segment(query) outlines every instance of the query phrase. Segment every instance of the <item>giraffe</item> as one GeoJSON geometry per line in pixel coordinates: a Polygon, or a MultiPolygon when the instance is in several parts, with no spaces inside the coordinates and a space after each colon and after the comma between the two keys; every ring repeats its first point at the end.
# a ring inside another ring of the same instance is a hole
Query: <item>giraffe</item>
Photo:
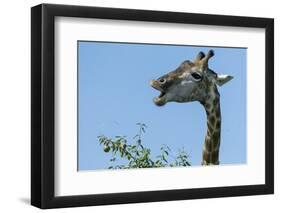
{"type": "Polygon", "coordinates": [[[158,106],[162,106],[169,102],[174,102],[183,103],[197,101],[205,108],[207,119],[207,132],[206,134],[202,152],[202,165],[219,165],[219,153],[221,133],[221,122],[220,99],[220,95],[216,86],[221,86],[232,79],[233,77],[229,75],[220,75],[209,68],[208,63],[209,59],[214,56],[214,51],[210,50],[206,56],[203,52],[199,52],[193,62],[189,60],[183,61],[177,69],[166,74],[156,80],[151,80],[150,85],[156,90],[160,91],[160,95],[152,100],[158,106]]]}

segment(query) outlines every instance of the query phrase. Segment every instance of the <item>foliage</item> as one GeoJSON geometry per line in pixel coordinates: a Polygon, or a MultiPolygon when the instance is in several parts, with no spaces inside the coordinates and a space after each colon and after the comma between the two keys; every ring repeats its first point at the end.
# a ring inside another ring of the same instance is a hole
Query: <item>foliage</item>
{"type": "Polygon", "coordinates": [[[139,126],[138,132],[133,138],[134,142],[131,144],[128,143],[126,136],[115,136],[115,138],[109,138],[103,135],[98,136],[99,141],[103,148],[104,152],[113,154],[110,160],[112,164],[108,169],[117,169],[140,168],[149,168],[166,167],[189,166],[188,157],[189,157],[183,148],[179,150],[176,156],[172,156],[171,149],[166,145],[162,145],[160,148],[160,154],[153,159],[151,155],[151,150],[142,144],[142,135],[146,132],[147,126],[142,123],[137,123],[138,128],[139,126]],[[125,159],[128,163],[125,165],[113,165],[117,160],[118,157],[125,159]]]}

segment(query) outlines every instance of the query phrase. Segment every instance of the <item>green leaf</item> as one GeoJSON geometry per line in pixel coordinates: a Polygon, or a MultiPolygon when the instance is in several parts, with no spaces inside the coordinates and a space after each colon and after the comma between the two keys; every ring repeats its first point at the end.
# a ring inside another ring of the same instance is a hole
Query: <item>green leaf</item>
{"type": "Polygon", "coordinates": [[[109,151],[107,151],[112,153],[112,157],[110,160],[111,163],[113,163],[119,158],[124,158],[129,161],[124,165],[110,165],[109,169],[110,168],[120,169],[131,168],[145,168],[160,167],[164,167],[171,166],[169,167],[180,166],[190,166],[188,159],[189,157],[183,148],[178,150],[177,156],[173,157],[171,150],[168,146],[164,144],[160,146],[161,154],[155,156],[156,160],[154,161],[151,155],[151,150],[142,144],[142,133],[145,133],[147,126],[142,123],[136,123],[139,127],[138,132],[133,138],[134,141],[136,139],[135,143],[131,144],[127,141],[126,136],[117,135],[113,139],[106,137],[103,135],[98,135],[98,141],[100,145],[107,146],[109,147],[109,151]],[[171,157],[168,156],[171,155],[172,157],[172,162],[169,162],[171,157]]]}

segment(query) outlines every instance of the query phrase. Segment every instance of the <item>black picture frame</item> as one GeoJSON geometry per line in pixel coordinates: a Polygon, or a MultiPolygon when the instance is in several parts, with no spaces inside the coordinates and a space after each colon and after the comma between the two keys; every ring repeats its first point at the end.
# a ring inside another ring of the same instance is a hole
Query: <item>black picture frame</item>
{"type": "Polygon", "coordinates": [[[266,194],[270,194],[274,193],[274,20],[269,18],[246,17],[202,14],[155,11],[105,8],[99,7],[74,6],[47,4],[42,4],[31,8],[31,124],[31,204],[42,209],[51,208],[70,207],[113,204],[147,202],[205,198],[210,198],[266,194]],[[71,17],[94,18],[154,22],[210,25],[261,28],[265,29],[266,38],[265,59],[265,70],[266,74],[265,83],[266,94],[265,119],[265,184],[257,185],[235,186],[231,186],[208,188],[171,190],[104,194],[82,195],[64,196],[56,197],[54,194],[55,185],[54,154],[55,110],[54,59],[54,52],[55,48],[54,39],[54,18],[60,16],[71,17]]]}

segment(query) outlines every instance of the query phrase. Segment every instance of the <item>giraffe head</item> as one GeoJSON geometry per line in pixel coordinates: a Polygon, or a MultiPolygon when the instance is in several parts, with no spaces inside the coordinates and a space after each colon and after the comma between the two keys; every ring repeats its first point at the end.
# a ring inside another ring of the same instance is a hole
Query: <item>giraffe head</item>
{"type": "Polygon", "coordinates": [[[214,51],[210,50],[206,56],[203,52],[199,52],[194,61],[192,62],[188,60],[181,63],[179,67],[175,70],[157,79],[150,82],[151,86],[157,90],[160,91],[160,95],[153,100],[156,105],[161,106],[165,105],[168,102],[178,102],[182,103],[185,102],[198,101],[203,102],[211,96],[216,89],[216,85],[220,86],[224,84],[234,77],[227,75],[219,75],[212,70],[208,66],[208,62],[210,58],[214,56],[214,51]]]}

